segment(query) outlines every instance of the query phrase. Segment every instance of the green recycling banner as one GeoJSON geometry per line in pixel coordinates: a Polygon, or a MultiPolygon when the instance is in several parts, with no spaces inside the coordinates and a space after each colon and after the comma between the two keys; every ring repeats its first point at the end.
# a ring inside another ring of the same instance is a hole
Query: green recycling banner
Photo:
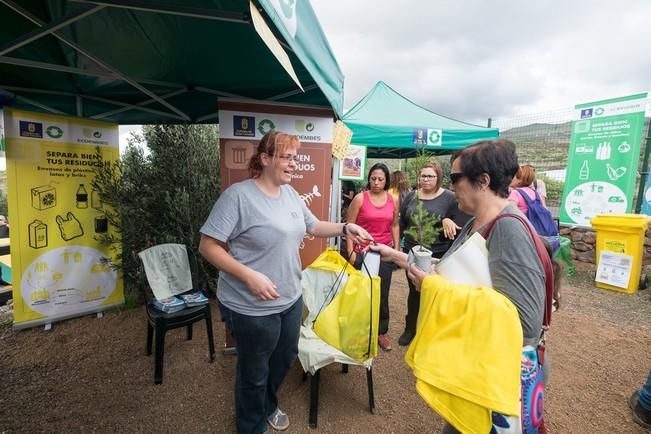
{"type": "Polygon", "coordinates": [[[596,215],[602,213],[624,213],[631,212],[642,138],[647,92],[634,95],[579,105],[575,106],[578,120],[572,121],[568,161],[563,196],[560,213],[560,222],[568,225],[590,226],[590,220],[596,215]]]}

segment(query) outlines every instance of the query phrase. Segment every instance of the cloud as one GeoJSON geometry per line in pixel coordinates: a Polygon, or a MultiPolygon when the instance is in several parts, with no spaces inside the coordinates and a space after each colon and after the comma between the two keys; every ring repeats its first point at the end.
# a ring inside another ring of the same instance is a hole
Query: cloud
{"type": "Polygon", "coordinates": [[[142,125],[119,125],[119,144],[120,152],[122,153],[126,147],[128,143],[128,139],[131,135],[132,131],[138,133],[142,131],[142,125]]]}
{"type": "Polygon", "coordinates": [[[435,112],[470,122],[484,124],[488,117],[505,117],[572,107],[579,103],[637,93],[647,90],[651,61],[640,48],[644,41],[651,39],[651,27],[645,22],[651,14],[651,3],[646,0],[632,0],[622,3],[602,0],[569,2],[562,0],[550,0],[546,2],[461,0],[454,2],[395,1],[381,0],[372,1],[312,0],[312,4],[345,77],[345,107],[349,108],[366,94],[378,80],[382,80],[413,101],[435,112]]]}

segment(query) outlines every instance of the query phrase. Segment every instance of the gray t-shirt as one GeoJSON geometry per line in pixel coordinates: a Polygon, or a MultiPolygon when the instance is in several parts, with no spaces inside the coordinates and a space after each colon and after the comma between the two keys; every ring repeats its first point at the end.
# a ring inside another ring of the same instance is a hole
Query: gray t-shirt
{"type": "MultiPolygon", "coordinates": [[[[541,334],[544,311],[545,289],[545,274],[539,257],[533,241],[523,225],[518,219],[505,217],[495,223],[487,240],[488,258],[489,268],[494,289],[507,297],[515,306],[518,311],[523,330],[524,345],[536,345],[541,334]]],[[[466,239],[475,219],[473,217],[464,227],[447,254],[456,250],[466,239]]],[[[513,203],[501,210],[500,214],[510,213],[523,215],[513,203]]],[[[487,228],[483,226],[477,231],[481,234],[487,228]]]]}
{"type": "Polygon", "coordinates": [[[263,193],[257,186],[254,180],[250,179],[232,185],[221,194],[200,232],[217,240],[227,243],[231,254],[235,260],[267,276],[276,286],[280,296],[277,300],[263,301],[256,299],[243,282],[232,275],[221,271],[218,282],[217,297],[224,306],[236,312],[247,315],[260,316],[283,312],[301,297],[301,263],[299,253],[299,247],[303,241],[306,231],[318,223],[318,219],[311,213],[294,189],[288,185],[282,185],[279,198],[272,198],[263,193]]]}

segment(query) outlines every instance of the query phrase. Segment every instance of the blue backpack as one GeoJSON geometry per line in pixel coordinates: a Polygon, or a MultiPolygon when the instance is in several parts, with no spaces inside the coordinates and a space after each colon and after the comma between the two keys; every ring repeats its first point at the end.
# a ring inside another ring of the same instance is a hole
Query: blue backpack
{"type": "MultiPolygon", "coordinates": [[[[545,238],[550,237],[558,237],[559,235],[558,227],[554,221],[550,211],[544,206],[538,193],[534,191],[535,195],[535,199],[532,201],[527,193],[522,189],[517,189],[518,193],[522,196],[527,205],[527,212],[526,214],[528,219],[539,235],[545,238]]],[[[554,250],[555,246],[551,246],[554,250]]]]}

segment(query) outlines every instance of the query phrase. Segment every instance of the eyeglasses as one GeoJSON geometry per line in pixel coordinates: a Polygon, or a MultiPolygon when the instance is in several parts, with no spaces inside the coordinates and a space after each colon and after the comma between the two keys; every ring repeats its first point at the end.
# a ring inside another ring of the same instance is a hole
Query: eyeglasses
{"type": "Polygon", "coordinates": [[[292,162],[296,163],[299,163],[300,160],[298,155],[290,154],[285,154],[281,155],[276,155],[277,158],[284,160],[288,162],[294,161],[292,162]]]}
{"type": "Polygon", "coordinates": [[[420,178],[423,179],[436,179],[437,177],[437,175],[420,175],[420,178]]]}
{"type": "Polygon", "coordinates": [[[450,184],[454,185],[455,184],[462,179],[466,175],[461,172],[453,172],[455,173],[450,173],[449,178],[450,176],[450,184]]]}

